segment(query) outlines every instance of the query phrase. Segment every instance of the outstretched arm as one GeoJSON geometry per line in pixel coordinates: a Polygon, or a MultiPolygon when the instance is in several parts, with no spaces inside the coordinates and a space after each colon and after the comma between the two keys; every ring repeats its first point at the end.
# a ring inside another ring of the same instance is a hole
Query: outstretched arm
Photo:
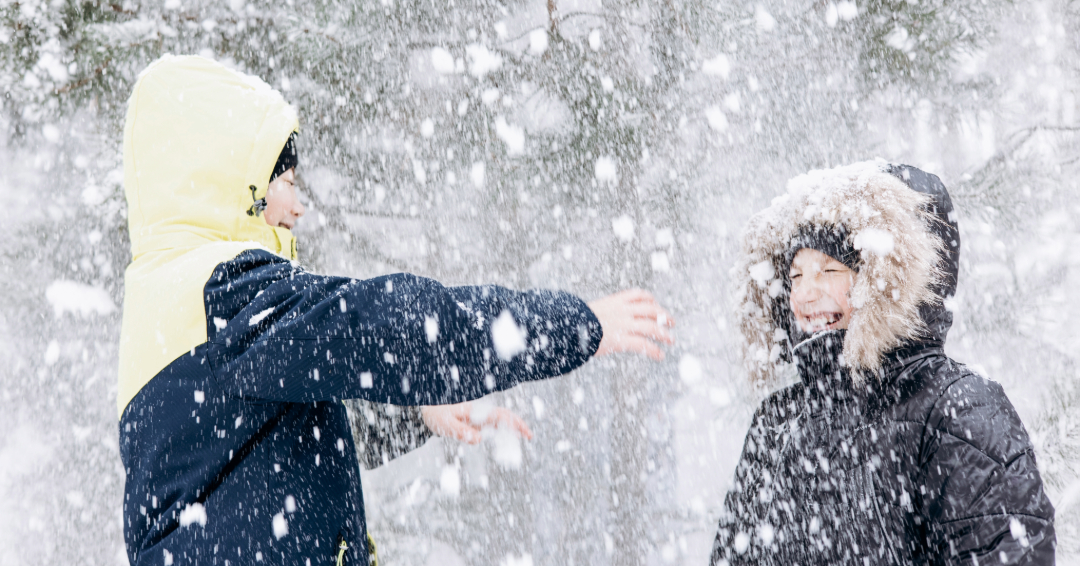
{"type": "Polygon", "coordinates": [[[308,402],[357,398],[399,405],[428,405],[464,402],[523,382],[553,377],[573,370],[596,353],[606,332],[615,340],[607,351],[645,351],[641,338],[670,339],[655,317],[647,325],[648,300],[639,295],[600,301],[601,321],[584,302],[570,294],[552,291],[514,291],[497,286],[446,287],[432,280],[405,274],[362,280],[312,275],[264,251],[250,251],[218,267],[206,287],[210,368],[225,391],[257,401],[308,402]],[[615,312],[614,303],[636,308],[631,316],[615,312]]]}

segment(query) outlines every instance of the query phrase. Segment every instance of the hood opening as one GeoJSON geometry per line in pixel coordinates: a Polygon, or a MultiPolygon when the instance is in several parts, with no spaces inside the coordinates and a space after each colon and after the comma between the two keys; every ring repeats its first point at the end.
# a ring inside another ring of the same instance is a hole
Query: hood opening
{"type": "Polygon", "coordinates": [[[805,247],[816,248],[850,266],[857,273],[850,297],[855,310],[843,339],[843,358],[857,381],[880,368],[886,355],[903,346],[924,341],[943,342],[952,318],[941,300],[955,292],[955,268],[958,263],[959,245],[947,192],[937,178],[909,166],[896,166],[877,161],[811,172],[791,179],[786,193],[775,199],[770,207],[751,218],[744,234],[742,261],[735,271],[740,280],[739,325],[744,337],[744,359],[754,380],[768,382],[776,374],[777,364],[793,363],[793,346],[809,337],[797,327],[791,309],[788,270],[795,252],[805,247]]]}

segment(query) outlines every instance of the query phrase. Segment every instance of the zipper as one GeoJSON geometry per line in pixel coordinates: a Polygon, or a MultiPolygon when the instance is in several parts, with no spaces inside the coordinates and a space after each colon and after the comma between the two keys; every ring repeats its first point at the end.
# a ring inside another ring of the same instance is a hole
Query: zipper
{"type": "Polygon", "coordinates": [[[339,550],[336,562],[336,566],[344,566],[344,556],[348,546],[346,542],[342,540],[339,546],[339,550]]]}
{"type": "Polygon", "coordinates": [[[887,548],[894,564],[902,564],[893,545],[892,538],[887,528],[880,504],[873,485],[873,473],[870,466],[864,466],[864,476],[866,480],[867,487],[873,506],[873,511],[877,516],[879,525],[882,533],[883,543],[887,548]]]}

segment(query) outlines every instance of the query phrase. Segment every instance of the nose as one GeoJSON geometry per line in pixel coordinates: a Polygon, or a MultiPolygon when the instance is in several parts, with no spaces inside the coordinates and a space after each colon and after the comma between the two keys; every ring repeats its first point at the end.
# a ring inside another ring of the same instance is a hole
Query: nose
{"type": "Polygon", "coordinates": [[[302,203],[301,203],[298,198],[295,202],[293,209],[293,215],[297,218],[301,217],[306,213],[306,209],[302,203]]]}
{"type": "Polygon", "coordinates": [[[792,290],[791,301],[803,304],[809,304],[821,298],[823,292],[818,278],[804,275],[801,282],[792,290]]]}

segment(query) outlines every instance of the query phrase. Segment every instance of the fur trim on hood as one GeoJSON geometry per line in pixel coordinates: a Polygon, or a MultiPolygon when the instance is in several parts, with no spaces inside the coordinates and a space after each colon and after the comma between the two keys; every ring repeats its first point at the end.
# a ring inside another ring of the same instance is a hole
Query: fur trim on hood
{"type": "Polygon", "coordinates": [[[933,289],[943,276],[938,262],[944,247],[932,224],[939,221],[929,209],[930,196],[914,190],[890,172],[890,166],[881,160],[854,164],[827,170],[813,170],[787,182],[787,193],[774,199],[770,207],[752,217],[744,233],[741,257],[735,268],[739,324],[743,337],[743,357],[754,381],[771,382],[780,363],[790,360],[792,318],[788,301],[790,287],[785,256],[801,226],[816,225],[830,228],[843,227],[852,246],[859,251],[858,269],[850,295],[854,310],[844,341],[843,358],[856,380],[879,369],[886,354],[907,342],[927,335],[927,326],[920,314],[920,307],[941,301],[933,289]]]}

